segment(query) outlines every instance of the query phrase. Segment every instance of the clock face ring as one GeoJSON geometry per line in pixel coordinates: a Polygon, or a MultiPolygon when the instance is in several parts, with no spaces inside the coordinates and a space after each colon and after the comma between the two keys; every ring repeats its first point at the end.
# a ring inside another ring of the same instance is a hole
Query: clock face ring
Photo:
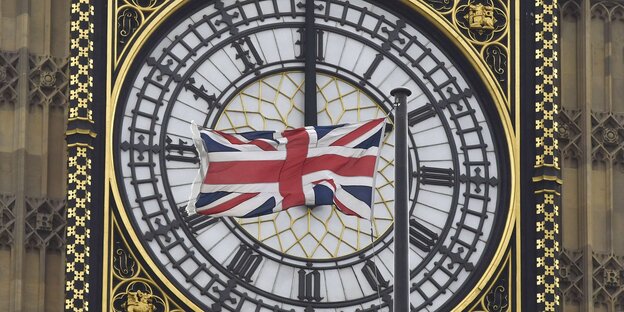
{"type": "MultiPolygon", "coordinates": [[[[302,126],[303,109],[290,107],[264,111],[255,108],[235,109],[236,101],[262,80],[305,69],[296,43],[304,14],[300,8],[278,7],[279,17],[258,18],[252,15],[256,2],[244,1],[225,5],[218,1],[186,16],[138,61],[136,75],[128,78],[124,98],[117,108],[114,134],[116,178],[119,182],[122,213],[127,215],[130,227],[155,263],[175,285],[202,307],[207,302],[231,305],[218,300],[220,292],[226,289],[256,306],[269,307],[276,305],[287,311],[292,307],[329,307],[362,308],[373,303],[378,293],[389,293],[392,288],[392,256],[391,220],[373,250],[365,245],[332,253],[337,248],[327,248],[326,255],[314,255],[314,247],[297,255],[287,248],[272,248],[269,238],[250,239],[249,230],[231,220],[217,221],[186,216],[178,212],[188,198],[189,184],[199,166],[188,136],[188,120],[202,120],[207,126],[231,131],[274,130],[302,126]],[[291,290],[309,282],[319,287],[311,297],[291,290]],[[215,23],[238,11],[241,23],[215,23]],[[340,280],[343,289],[336,293],[328,291],[329,280],[340,280]],[[373,273],[381,275],[382,281],[371,281],[366,277],[373,273]],[[296,112],[298,117],[283,119],[284,112],[296,112]],[[208,24],[216,28],[215,36],[211,36],[208,24]],[[349,285],[359,285],[359,289],[347,289],[349,285]],[[276,46],[283,48],[273,54],[276,46]]],[[[317,60],[317,79],[334,79],[358,89],[371,98],[374,110],[341,114],[339,105],[319,106],[319,124],[351,122],[387,115],[392,105],[386,95],[393,86],[407,83],[416,94],[409,104],[412,182],[410,192],[412,200],[410,227],[413,283],[419,287],[411,292],[416,309],[441,309],[464,296],[491,258],[491,246],[501,234],[497,223],[506,216],[506,159],[497,155],[505,152],[485,99],[487,95],[472,87],[462,70],[425,35],[393,13],[366,1],[341,2],[331,0],[328,17],[318,11],[316,23],[324,35],[323,60],[317,60]],[[340,9],[355,13],[357,17],[340,23],[340,9]],[[378,23],[388,32],[374,30],[378,23]]],[[[387,157],[389,165],[384,170],[388,186],[378,191],[383,205],[392,195],[392,157],[387,157]]],[[[349,241],[341,238],[336,246],[349,241]]]]}

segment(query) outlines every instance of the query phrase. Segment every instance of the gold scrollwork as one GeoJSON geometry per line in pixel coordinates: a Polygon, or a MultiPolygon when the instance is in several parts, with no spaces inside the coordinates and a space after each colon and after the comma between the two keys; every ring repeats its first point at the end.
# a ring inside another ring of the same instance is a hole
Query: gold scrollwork
{"type": "Polygon", "coordinates": [[[134,277],[138,274],[137,263],[133,256],[124,248],[118,245],[113,254],[113,260],[112,264],[113,272],[117,278],[123,279],[124,278],[130,278],[134,277]]]}
{"type": "Polygon", "coordinates": [[[511,88],[509,74],[513,63],[508,61],[511,43],[509,34],[510,30],[509,21],[510,11],[505,0],[461,0],[457,1],[435,0],[427,0],[426,3],[438,13],[456,32],[463,39],[473,47],[474,51],[479,53],[484,64],[489,68],[492,75],[509,100],[511,88]]]}
{"type": "Polygon", "coordinates": [[[504,261],[500,265],[498,269],[497,276],[492,280],[493,282],[483,291],[479,300],[467,311],[478,312],[497,312],[510,311],[513,305],[511,293],[512,289],[512,274],[511,270],[512,262],[511,252],[508,252],[504,261]]]}
{"type": "MultiPolygon", "coordinates": [[[[156,281],[150,277],[137,260],[133,253],[128,249],[126,240],[118,230],[114,230],[112,237],[114,243],[114,252],[110,255],[111,259],[110,263],[112,275],[112,291],[110,299],[110,306],[113,312],[130,312],[183,311],[166,294],[156,281]]],[[[116,221],[113,227],[116,228],[116,221]]]]}
{"type": "Polygon", "coordinates": [[[126,45],[133,39],[140,29],[149,19],[151,15],[166,4],[169,0],[119,0],[116,6],[115,13],[116,13],[115,34],[115,43],[116,57],[119,57],[125,50],[126,45]]]}

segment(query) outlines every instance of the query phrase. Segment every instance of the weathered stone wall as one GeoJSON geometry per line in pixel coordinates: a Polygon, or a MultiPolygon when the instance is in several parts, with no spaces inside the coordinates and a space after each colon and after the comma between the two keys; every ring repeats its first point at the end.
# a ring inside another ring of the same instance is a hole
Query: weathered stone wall
{"type": "Polygon", "coordinates": [[[0,0],[0,311],[61,311],[63,306],[64,272],[64,242],[66,171],[66,150],[64,138],[68,93],[67,60],[69,48],[69,0],[0,0]]]}
{"type": "Polygon", "coordinates": [[[562,21],[561,45],[562,107],[559,123],[561,137],[560,141],[563,158],[563,203],[562,208],[563,252],[560,264],[564,311],[624,311],[624,214],[624,1],[619,0],[597,1],[563,1],[561,9],[562,21]]]}

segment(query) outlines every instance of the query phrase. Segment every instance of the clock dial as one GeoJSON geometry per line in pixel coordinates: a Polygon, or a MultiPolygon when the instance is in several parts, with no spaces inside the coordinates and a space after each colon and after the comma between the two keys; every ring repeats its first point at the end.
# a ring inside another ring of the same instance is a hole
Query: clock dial
{"type": "Polygon", "coordinates": [[[340,214],[334,207],[298,207],[269,216],[247,219],[188,216],[182,211],[191,195],[191,185],[199,169],[199,159],[190,137],[190,120],[206,127],[235,132],[284,129],[302,127],[312,114],[320,126],[369,120],[392,115],[392,101],[386,96],[397,86],[407,86],[413,93],[408,104],[411,183],[410,187],[411,301],[416,311],[448,310],[451,305],[467,295],[491,260],[492,252],[502,235],[499,225],[507,215],[507,170],[503,133],[487,94],[479,94],[449,55],[408,19],[368,1],[315,1],[314,11],[316,34],[314,48],[316,103],[313,111],[306,96],[306,75],[311,60],[305,38],[306,11],[297,1],[265,1],[210,2],[181,15],[175,26],[160,30],[162,37],[134,63],[135,74],[126,79],[122,99],[116,108],[114,137],[116,175],[124,213],[154,263],[178,289],[204,310],[265,311],[323,311],[388,310],[392,303],[393,258],[394,136],[390,131],[384,139],[375,180],[374,218],[370,221],[340,214]]]}

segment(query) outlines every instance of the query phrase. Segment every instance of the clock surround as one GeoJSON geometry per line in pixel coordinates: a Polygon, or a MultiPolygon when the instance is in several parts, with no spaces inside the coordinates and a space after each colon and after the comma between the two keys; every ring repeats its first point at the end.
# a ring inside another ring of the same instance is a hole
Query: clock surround
{"type": "MultiPolygon", "coordinates": [[[[498,103],[500,104],[496,106],[499,112],[500,112],[501,108],[500,106],[503,104],[498,103]]],[[[509,225],[509,221],[510,217],[508,217],[506,222],[507,224],[508,225],[509,225]]],[[[504,132],[509,136],[508,131],[504,132]]],[[[482,89],[487,89],[483,87],[482,87],[482,89]]],[[[506,236],[507,236],[507,234],[503,235],[506,236]]],[[[135,239],[133,236],[133,240],[135,239]]],[[[506,138],[509,139],[509,137],[506,138]]],[[[512,179],[511,179],[512,181],[514,180],[512,179]]],[[[112,191],[115,192],[115,190],[112,191]]],[[[124,218],[123,215],[122,218],[124,218]]],[[[495,102],[494,100],[493,102],[495,102]]],[[[126,224],[128,224],[127,222],[126,224]]],[[[503,240],[504,242],[504,239],[503,240]]],[[[499,248],[500,250],[500,247],[499,248]]]]}

